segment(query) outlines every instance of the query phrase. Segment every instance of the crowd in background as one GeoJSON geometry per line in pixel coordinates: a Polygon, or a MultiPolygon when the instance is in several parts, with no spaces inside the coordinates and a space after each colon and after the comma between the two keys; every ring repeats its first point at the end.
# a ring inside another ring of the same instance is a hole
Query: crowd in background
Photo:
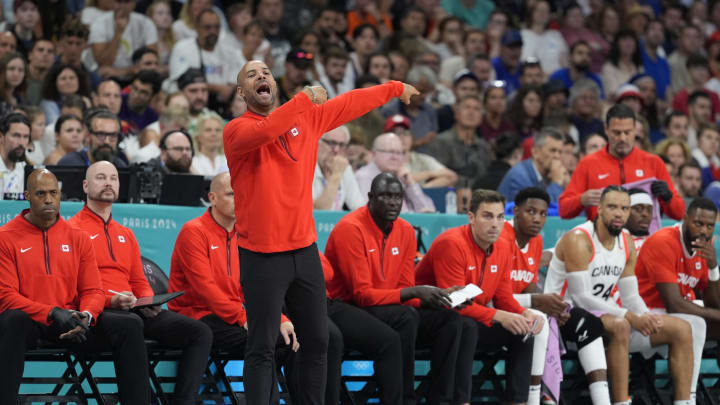
{"type": "Polygon", "coordinates": [[[421,91],[408,106],[395,100],[327,135],[320,141],[314,195],[317,209],[352,209],[365,203],[369,179],[382,170],[396,173],[409,191],[404,210],[429,213],[436,209],[423,188],[455,187],[460,211],[468,206],[470,190],[477,188],[498,189],[512,201],[511,179],[502,180],[511,168],[530,157],[536,177],[555,198],[567,186],[580,158],[605,146],[603,114],[614,103],[626,104],[639,115],[634,145],[662,157],[680,195],[687,199],[716,192],[712,183],[720,178],[720,96],[720,1],[599,0],[542,0],[493,2],[489,0],[258,0],[244,2],[197,0],[175,1],[95,0],[4,0],[0,40],[0,111],[21,110],[32,120],[32,131],[23,157],[13,152],[18,143],[0,137],[0,172],[11,173],[23,164],[78,164],[67,155],[78,151],[88,165],[97,160],[150,164],[165,171],[211,176],[228,170],[221,140],[224,124],[247,110],[236,89],[237,74],[246,60],[263,59],[277,79],[279,104],[288,100],[306,85],[322,84],[331,98],[353,89],[396,80],[407,82],[421,91]],[[121,133],[96,135],[82,117],[97,107],[106,107],[121,119],[121,133]],[[162,134],[179,128],[187,132],[177,145],[168,145],[162,134]],[[559,136],[537,137],[544,127],[552,127],[559,136]]]}

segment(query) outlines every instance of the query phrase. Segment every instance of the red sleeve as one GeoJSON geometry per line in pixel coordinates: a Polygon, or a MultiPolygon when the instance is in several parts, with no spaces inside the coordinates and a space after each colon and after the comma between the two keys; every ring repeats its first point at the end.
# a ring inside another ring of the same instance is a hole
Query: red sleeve
{"type": "MultiPolygon", "coordinates": [[[[402,266],[401,275],[398,284],[398,288],[407,288],[415,286],[415,260],[417,245],[415,233],[413,228],[407,227],[405,232],[404,241],[404,253],[402,261],[402,266]]],[[[415,307],[419,307],[420,303],[419,299],[412,299],[403,303],[403,304],[415,307]]]]}
{"type": "Polygon", "coordinates": [[[313,114],[314,126],[318,131],[318,137],[326,132],[357,118],[386,103],[391,99],[402,95],[405,86],[400,81],[389,81],[387,83],[366,88],[352,90],[329,100],[325,104],[314,106],[312,110],[313,114]]]}
{"type": "Polygon", "coordinates": [[[654,172],[657,178],[666,182],[673,195],[671,200],[667,203],[658,198],[658,200],[665,214],[672,219],[679,220],[683,218],[685,214],[685,203],[683,199],[674,188],[674,185],[665,165],[660,158],[655,158],[655,168],[654,172]]]}
{"type": "Polygon", "coordinates": [[[668,259],[668,252],[674,252],[675,250],[665,239],[657,238],[650,238],[642,245],[641,254],[638,260],[642,260],[642,265],[646,270],[645,272],[651,284],[666,283],[670,283],[677,284],[678,280],[678,269],[674,268],[676,263],[668,259]]]}
{"type": "Polygon", "coordinates": [[[276,109],[262,120],[256,121],[240,117],[231,121],[226,125],[223,133],[224,149],[229,161],[232,156],[238,156],[252,151],[268,143],[275,141],[278,136],[288,131],[292,128],[296,116],[310,110],[313,104],[304,92],[300,92],[289,101],[276,109]]]}
{"type": "Polygon", "coordinates": [[[176,258],[178,259],[178,267],[182,269],[189,286],[192,286],[194,293],[201,297],[205,305],[215,314],[228,324],[237,324],[242,326],[246,321],[245,310],[239,302],[239,297],[233,300],[229,297],[216,285],[210,260],[206,250],[202,248],[207,245],[202,232],[194,228],[184,227],[178,236],[175,247],[176,258]]]}
{"type": "MultiPolygon", "coordinates": [[[[431,248],[436,250],[433,262],[433,269],[438,287],[443,288],[448,288],[454,286],[464,286],[468,284],[465,275],[466,264],[464,258],[465,254],[457,242],[449,239],[443,239],[435,241],[431,248]]],[[[474,319],[490,327],[496,310],[480,304],[476,300],[470,305],[458,311],[460,314],[474,319]]],[[[509,286],[511,283],[503,283],[509,286]]]]}
{"type": "Polygon", "coordinates": [[[128,236],[131,240],[133,248],[133,253],[131,267],[129,277],[129,281],[133,294],[137,297],[141,297],[154,296],[154,292],[149,284],[145,276],[141,258],[140,248],[133,234],[131,232],[128,236]]]}
{"type": "MultiPolygon", "coordinates": [[[[512,287],[512,283],[508,282],[499,282],[492,298],[495,308],[505,311],[520,314],[526,309],[518,304],[513,295],[512,287]]],[[[509,273],[512,267],[511,254],[503,255],[504,258],[500,265],[503,273],[501,280],[510,280],[509,273]]]]}
{"type": "Polygon", "coordinates": [[[28,314],[34,321],[45,325],[49,324],[47,320],[50,311],[53,307],[53,305],[38,303],[27,298],[20,294],[19,278],[17,271],[17,267],[13,259],[13,249],[0,241],[0,313],[10,309],[18,309],[28,314]]]}
{"type": "Polygon", "coordinates": [[[349,283],[346,287],[352,295],[355,304],[362,307],[397,304],[401,303],[401,288],[387,289],[380,289],[373,286],[369,267],[361,231],[353,225],[339,223],[332,231],[328,245],[332,253],[325,251],[334,261],[334,270],[343,274],[345,280],[349,283]]]}
{"type": "Polygon", "coordinates": [[[588,188],[587,180],[588,176],[585,160],[582,160],[578,165],[575,170],[568,185],[560,196],[558,201],[560,218],[567,219],[573,218],[581,214],[584,208],[581,203],[581,196],[588,188]]]}
{"type": "Polygon", "coordinates": [[[94,249],[87,235],[84,233],[80,236],[76,238],[79,240],[80,256],[77,283],[77,290],[79,298],[78,310],[83,311],[88,311],[93,315],[93,324],[102,312],[105,305],[105,295],[102,288],[102,283],[95,256],[94,249]]]}

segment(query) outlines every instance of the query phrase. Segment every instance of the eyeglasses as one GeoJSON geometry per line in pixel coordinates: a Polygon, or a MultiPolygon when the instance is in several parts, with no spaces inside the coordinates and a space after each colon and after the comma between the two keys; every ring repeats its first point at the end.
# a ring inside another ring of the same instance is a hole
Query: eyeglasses
{"type": "Polygon", "coordinates": [[[348,145],[347,143],[338,142],[321,138],[321,141],[327,145],[328,147],[332,149],[337,147],[339,149],[345,149],[349,146],[348,145]]]}
{"type": "Polygon", "coordinates": [[[97,139],[101,141],[110,140],[115,140],[119,138],[119,133],[113,133],[98,131],[90,131],[90,133],[94,135],[97,139]]]}
{"type": "Polygon", "coordinates": [[[167,148],[167,150],[181,153],[185,152],[192,153],[192,148],[190,147],[178,147],[180,146],[176,147],[167,148]]]}
{"type": "Polygon", "coordinates": [[[394,156],[403,156],[407,153],[405,151],[389,150],[384,150],[376,149],[375,152],[384,153],[394,156]]]}

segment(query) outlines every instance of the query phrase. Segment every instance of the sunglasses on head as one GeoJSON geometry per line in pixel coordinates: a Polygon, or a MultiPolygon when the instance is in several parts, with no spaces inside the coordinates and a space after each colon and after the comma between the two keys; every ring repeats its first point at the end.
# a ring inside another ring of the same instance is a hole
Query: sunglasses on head
{"type": "Polygon", "coordinates": [[[296,53],[295,52],[295,57],[299,59],[312,60],[313,60],[313,55],[314,54],[301,51],[296,53]]]}

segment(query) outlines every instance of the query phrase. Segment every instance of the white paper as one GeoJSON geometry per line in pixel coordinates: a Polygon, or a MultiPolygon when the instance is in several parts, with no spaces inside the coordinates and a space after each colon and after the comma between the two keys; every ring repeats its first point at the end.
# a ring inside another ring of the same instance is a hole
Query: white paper
{"type": "Polygon", "coordinates": [[[453,308],[458,306],[464,303],[469,300],[472,300],[483,292],[476,284],[470,283],[461,289],[451,293],[450,296],[451,301],[451,305],[453,308]]]}

